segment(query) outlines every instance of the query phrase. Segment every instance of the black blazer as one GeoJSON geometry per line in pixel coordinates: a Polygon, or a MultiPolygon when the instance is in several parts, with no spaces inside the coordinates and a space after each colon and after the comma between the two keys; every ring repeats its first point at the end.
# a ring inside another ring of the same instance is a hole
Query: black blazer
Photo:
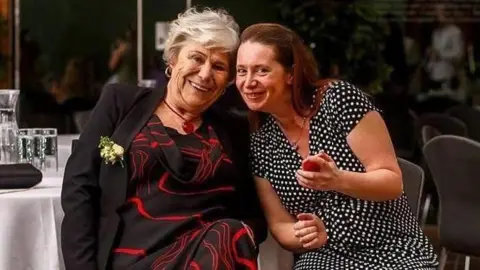
{"type": "MultiPolygon", "coordinates": [[[[146,123],[157,107],[164,96],[164,86],[155,89],[116,84],[106,86],[95,108],[66,165],[61,198],[62,206],[65,214],[62,224],[61,236],[63,256],[67,270],[103,270],[108,268],[109,257],[117,232],[120,219],[117,210],[126,200],[126,192],[129,173],[126,167],[105,165],[100,157],[98,145],[101,136],[109,136],[127,151],[134,137],[146,123]]],[[[256,194],[248,160],[248,122],[228,116],[226,112],[220,114],[210,110],[203,115],[210,120],[224,149],[244,176],[244,181],[236,194],[238,209],[232,216],[242,220],[251,226],[255,233],[257,245],[266,239],[266,223],[256,194]]]]}

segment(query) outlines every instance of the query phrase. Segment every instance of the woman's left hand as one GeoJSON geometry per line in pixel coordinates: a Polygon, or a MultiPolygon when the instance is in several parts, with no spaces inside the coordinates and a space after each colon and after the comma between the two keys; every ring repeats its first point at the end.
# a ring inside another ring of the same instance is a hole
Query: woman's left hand
{"type": "Polygon", "coordinates": [[[312,171],[308,171],[301,169],[297,171],[296,175],[298,183],[302,186],[306,188],[323,191],[337,190],[339,185],[339,175],[340,171],[333,160],[327,153],[321,152],[321,153],[305,158],[302,163],[302,168],[304,167],[303,165],[307,162],[313,162],[319,170],[312,171]]]}

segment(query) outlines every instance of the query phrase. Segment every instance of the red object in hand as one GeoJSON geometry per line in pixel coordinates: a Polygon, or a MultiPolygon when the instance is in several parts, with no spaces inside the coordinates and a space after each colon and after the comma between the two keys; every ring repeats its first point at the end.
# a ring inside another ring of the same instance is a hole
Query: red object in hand
{"type": "Polygon", "coordinates": [[[312,161],[308,161],[308,160],[304,162],[302,168],[306,171],[320,171],[321,168],[319,164],[312,161]]]}

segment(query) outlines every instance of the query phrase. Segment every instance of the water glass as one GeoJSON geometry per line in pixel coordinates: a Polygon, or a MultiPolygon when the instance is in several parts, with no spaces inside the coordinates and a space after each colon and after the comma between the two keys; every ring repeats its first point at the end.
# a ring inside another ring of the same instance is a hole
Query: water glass
{"type": "Polygon", "coordinates": [[[57,129],[53,128],[45,128],[41,130],[41,137],[39,137],[39,156],[44,159],[43,169],[46,170],[54,169],[58,172],[58,152],[57,133],[57,129]]]}
{"type": "Polygon", "coordinates": [[[15,163],[17,159],[15,146],[16,144],[16,140],[17,128],[15,124],[11,122],[5,120],[3,112],[0,111],[0,164],[15,163]]]}
{"type": "Polygon", "coordinates": [[[20,163],[29,163],[33,164],[34,150],[34,141],[33,130],[31,129],[18,129],[17,135],[16,138],[17,162],[20,163]]]}
{"type": "Polygon", "coordinates": [[[34,128],[33,130],[32,128],[33,144],[33,165],[37,168],[41,170],[43,168],[45,161],[45,154],[43,148],[42,139],[43,141],[43,130],[40,128],[34,128]]]}
{"type": "Polygon", "coordinates": [[[15,163],[17,159],[16,154],[16,147],[15,149],[16,140],[15,138],[17,133],[16,110],[16,106],[19,94],[19,90],[10,90],[0,89],[0,164],[15,163]]]}

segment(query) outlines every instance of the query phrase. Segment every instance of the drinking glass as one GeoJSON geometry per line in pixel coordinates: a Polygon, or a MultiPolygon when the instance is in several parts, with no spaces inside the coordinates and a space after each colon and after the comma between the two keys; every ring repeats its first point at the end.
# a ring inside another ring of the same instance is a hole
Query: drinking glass
{"type": "Polygon", "coordinates": [[[17,161],[16,150],[15,143],[16,145],[16,136],[18,128],[16,118],[16,108],[19,94],[19,90],[4,89],[0,89],[0,163],[13,163],[17,161]]]}
{"type": "Polygon", "coordinates": [[[34,142],[33,129],[18,129],[18,130],[16,138],[16,146],[17,162],[20,163],[29,163],[33,164],[34,150],[34,142]]]}
{"type": "Polygon", "coordinates": [[[43,130],[40,128],[33,128],[32,130],[33,142],[33,165],[37,168],[41,170],[43,169],[45,162],[45,151],[43,150],[44,144],[42,144],[43,136],[43,130]]]}
{"type": "Polygon", "coordinates": [[[44,170],[46,171],[54,169],[58,172],[58,150],[57,133],[57,129],[53,128],[44,128],[40,130],[42,135],[41,134],[39,145],[40,156],[44,155],[44,170]]]}

